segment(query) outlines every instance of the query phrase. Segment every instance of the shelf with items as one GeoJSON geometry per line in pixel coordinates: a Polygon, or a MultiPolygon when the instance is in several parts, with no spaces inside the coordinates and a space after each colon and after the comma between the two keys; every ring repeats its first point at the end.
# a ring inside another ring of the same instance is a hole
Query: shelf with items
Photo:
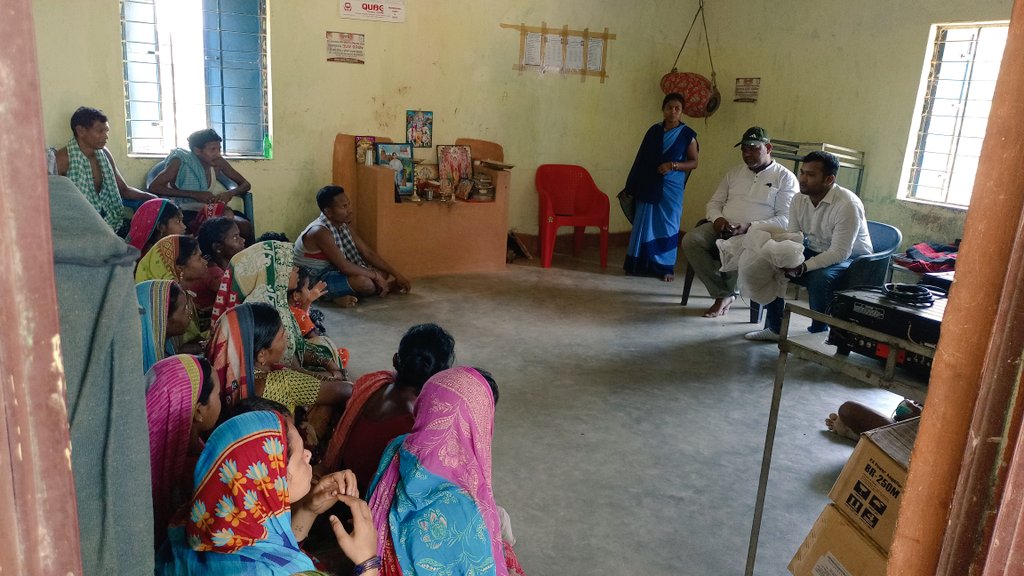
{"type": "Polygon", "coordinates": [[[798,175],[803,157],[814,151],[822,151],[830,153],[836,156],[840,164],[840,171],[837,181],[839,185],[849,189],[859,197],[861,193],[865,167],[865,152],[850,148],[822,142],[807,142],[772,139],[772,157],[781,163],[790,162],[794,173],[798,175]]]}
{"type": "MultiPolygon", "coordinates": [[[[354,135],[338,134],[334,144],[333,182],[347,189],[355,210],[353,226],[361,238],[397,269],[410,278],[440,275],[501,270],[505,268],[510,172],[478,165],[475,172],[491,177],[494,187],[494,201],[483,202],[455,200],[443,202],[437,200],[416,202],[405,199],[400,203],[395,203],[394,172],[386,166],[356,164],[354,135]]],[[[484,143],[500,151],[502,147],[493,143],[484,143]]],[[[377,137],[376,142],[387,142],[387,138],[377,137]]]]}

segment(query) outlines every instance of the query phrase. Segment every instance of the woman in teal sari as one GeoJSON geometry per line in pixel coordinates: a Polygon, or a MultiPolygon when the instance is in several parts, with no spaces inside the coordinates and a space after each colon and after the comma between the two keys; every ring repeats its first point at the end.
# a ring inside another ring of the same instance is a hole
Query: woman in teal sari
{"type": "Polygon", "coordinates": [[[673,281],[685,185],[689,172],[698,166],[698,147],[695,131],[681,122],[683,95],[672,93],[664,98],[662,108],[664,120],[652,126],[644,137],[627,180],[626,189],[636,200],[636,210],[624,268],[627,274],[658,277],[665,281],[673,281]]]}
{"type": "Polygon", "coordinates": [[[141,332],[143,347],[143,369],[148,372],[156,362],[179,352],[179,337],[187,332],[190,320],[186,294],[179,284],[171,280],[149,280],[136,284],[136,293],[141,312],[141,332]]]}
{"type": "Polygon", "coordinates": [[[414,423],[411,433],[395,438],[386,448],[369,491],[369,503],[378,537],[377,551],[381,559],[381,576],[407,576],[427,574],[472,574],[478,576],[523,576],[524,572],[509,542],[503,537],[502,516],[493,496],[491,448],[494,429],[494,410],[498,398],[497,387],[485,372],[475,368],[460,366],[436,373],[426,382],[416,402],[414,423]]]}

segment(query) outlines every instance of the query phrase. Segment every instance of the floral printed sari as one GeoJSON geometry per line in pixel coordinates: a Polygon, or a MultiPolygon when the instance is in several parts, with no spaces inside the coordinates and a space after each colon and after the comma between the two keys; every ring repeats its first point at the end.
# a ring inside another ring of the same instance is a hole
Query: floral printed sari
{"type": "Polygon", "coordinates": [[[415,423],[411,433],[397,438],[388,446],[369,491],[369,501],[378,535],[378,553],[383,561],[381,576],[445,573],[484,575],[521,574],[515,555],[502,541],[499,514],[491,489],[491,444],[493,433],[494,399],[488,383],[476,370],[466,367],[456,367],[438,373],[428,380],[418,398],[415,407],[415,423]]]}
{"type": "Polygon", "coordinates": [[[292,531],[287,478],[287,428],[282,416],[271,412],[251,412],[230,419],[214,430],[197,463],[193,477],[195,488],[190,504],[181,511],[169,530],[169,543],[157,557],[157,574],[190,576],[244,574],[249,575],[288,576],[300,572],[314,570],[313,562],[301,551],[292,531]]]}

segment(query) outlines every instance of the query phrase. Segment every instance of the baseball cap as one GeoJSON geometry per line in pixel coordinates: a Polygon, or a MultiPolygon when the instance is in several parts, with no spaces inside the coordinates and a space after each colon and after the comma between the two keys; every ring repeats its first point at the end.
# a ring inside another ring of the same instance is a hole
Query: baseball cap
{"type": "Polygon", "coordinates": [[[747,129],[744,133],[740,141],[733,147],[737,147],[744,144],[751,145],[769,143],[770,139],[765,129],[761,127],[755,126],[747,129]]]}

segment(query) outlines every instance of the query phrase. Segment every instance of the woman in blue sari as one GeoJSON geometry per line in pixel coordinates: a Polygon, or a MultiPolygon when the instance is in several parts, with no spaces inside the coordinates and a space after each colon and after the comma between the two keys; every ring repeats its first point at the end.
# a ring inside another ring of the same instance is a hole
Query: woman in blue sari
{"type": "Polygon", "coordinates": [[[147,373],[156,362],[178,353],[178,337],[186,333],[191,318],[186,295],[178,283],[172,280],[149,280],[136,284],[137,299],[142,311],[141,318],[143,358],[143,368],[147,373]]]}
{"type": "Polygon", "coordinates": [[[685,184],[689,172],[698,166],[698,148],[696,132],[682,122],[683,96],[674,92],[664,98],[662,108],[664,120],[652,126],[645,135],[627,180],[626,189],[636,200],[635,214],[624,268],[627,274],[658,277],[665,281],[673,281],[685,184]]]}

